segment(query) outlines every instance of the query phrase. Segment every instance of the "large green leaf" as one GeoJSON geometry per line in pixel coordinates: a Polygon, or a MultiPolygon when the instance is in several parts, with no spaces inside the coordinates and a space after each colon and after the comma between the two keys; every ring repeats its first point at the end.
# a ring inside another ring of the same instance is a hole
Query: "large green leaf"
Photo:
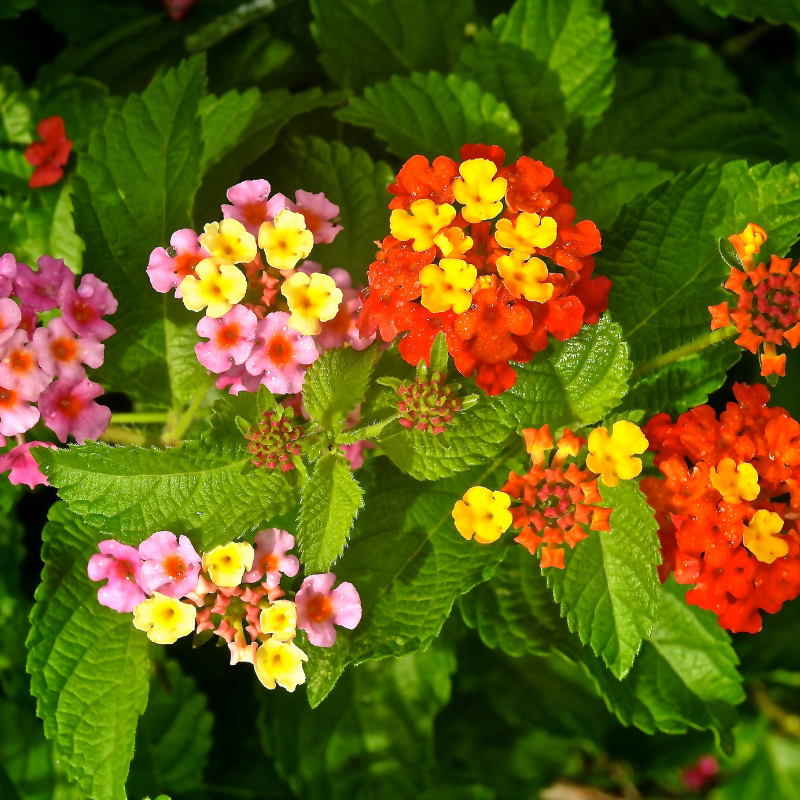
{"type": "Polygon", "coordinates": [[[89,558],[96,549],[97,532],[80,521],[63,503],[53,506],[42,534],[44,567],[31,618],[31,631],[28,641],[28,671],[31,675],[31,692],[37,699],[37,714],[44,720],[45,734],[56,742],[60,758],[66,762],[69,777],[79,785],[84,796],[96,800],[125,800],[125,783],[133,753],[136,724],[147,703],[149,669],[147,637],[133,627],[131,614],[120,614],[97,603],[98,584],[90,580],[85,569],[89,558]]]}
{"type": "Polygon", "coordinates": [[[321,50],[320,61],[327,72],[340,85],[355,91],[396,74],[434,70],[446,72],[454,65],[465,40],[465,26],[471,19],[473,12],[472,0],[443,0],[433,3],[422,0],[311,0],[311,6],[314,17],[311,28],[321,50]]]}
{"type": "Polygon", "coordinates": [[[34,104],[34,99],[26,89],[22,80],[18,73],[11,66],[1,66],[0,71],[0,144],[12,144],[27,145],[33,140],[35,122],[31,109],[34,104]]]}
{"type": "Polygon", "coordinates": [[[196,317],[170,295],[159,295],[152,289],[146,271],[151,249],[168,245],[172,231],[191,225],[191,205],[201,177],[202,142],[198,106],[205,87],[204,59],[197,56],[153,81],[141,96],[131,95],[120,112],[112,111],[102,129],[94,132],[88,153],[80,154],[74,202],[76,229],[85,242],[84,268],[108,283],[121,305],[112,321],[118,332],[106,342],[106,359],[99,376],[106,388],[125,392],[150,405],[164,407],[179,406],[192,397],[206,377],[194,354],[196,317]]]}
{"type": "Polygon", "coordinates": [[[591,645],[592,650],[602,659],[616,677],[621,679],[629,672],[643,641],[649,638],[657,617],[659,594],[656,568],[661,559],[654,512],[647,503],[635,481],[621,481],[617,487],[611,488],[601,484],[602,505],[612,508],[609,531],[592,531],[587,538],[565,554],[565,569],[548,568],[548,580],[572,631],[577,631],[582,643],[591,645]]]}
{"type": "Polygon", "coordinates": [[[800,2],[796,0],[695,0],[701,5],[711,7],[715,12],[724,16],[732,15],[747,20],[764,19],[774,24],[788,23],[793,24],[800,24],[800,2]]]}
{"type": "Polygon", "coordinates": [[[520,153],[521,142],[519,125],[504,103],[500,103],[473,81],[463,80],[455,75],[444,76],[432,71],[426,75],[414,73],[409,77],[393,76],[389,82],[376,84],[364,90],[364,96],[351,98],[347,107],[337,112],[336,116],[345,122],[373,129],[376,135],[386,141],[388,150],[404,159],[421,153],[431,160],[442,154],[458,160],[461,146],[466,143],[488,142],[503,147],[509,159],[516,159],[520,153]]]}

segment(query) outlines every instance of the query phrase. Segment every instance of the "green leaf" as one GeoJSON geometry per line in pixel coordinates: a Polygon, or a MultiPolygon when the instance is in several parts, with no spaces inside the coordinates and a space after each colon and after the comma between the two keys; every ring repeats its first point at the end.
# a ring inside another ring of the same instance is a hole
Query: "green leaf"
{"type": "Polygon", "coordinates": [[[605,237],[596,270],[612,279],[613,287],[609,297],[609,312],[621,326],[633,360],[632,387],[624,405],[650,412],[679,409],[705,400],[705,395],[723,384],[725,370],[736,360],[738,348],[720,343],[736,332],[726,328],[711,333],[709,307],[730,297],[721,287],[731,271],[719,255],[718,240],[740,231],[751,221],[763,226],[770,234],[761,256],[768,259],[770,251],[783,256],[800,234],[800,170],[792,166],[763,164],[750,168],[743,162],[705,166],[661,186],[627,204],[605,237]]]}
{"type": "Polygon", "coordinates": [[[565,179],[565,184],[573,194],[572,203],[578,214],[578,219],[591,219],[602,231],[610,227],[621,208],[639,194],[645,194],[660,184],[673,177],[672,173],[661,169],[654,162],[643,162],[615,155],[596,156],[589,161],[580,163],[565,179]]]}
{"type": "Polygon", "coordinates": [[[33,167],[26,161],[22,150],[9,148],[0,150],[0,189],[19,197],[29,195],[28,181],[33,171],[33,167]]]}
{"type": "Polygon", "coordinates": [[[195,57],[151,82],[142,95],[131,95],[120,112],[112,111],[102,129],[94,132],[88,153],[80,154],[75,196],[76,229],[86,244],[83,268],[107,282],[121,304],[112,321],[118,332],[106,342],[106,359],[99,376],[106,389],[122,391],[151,406],[172,407],[189,401],[206,377],[194,354],[196,317],[170,295],[160,295],[152,289],[146,271],[151,249],[168,244],[172,231],[189,226],[192,201],[199,184],[202,149],[198,106],[205,84],[203,57],[195,57]]]}
{"type": "Polygon", "coordinates": [[[12,144],[26,145],[32,143],[35,126],[32,110],[35,100],[26,89],[22,80],[18,73],[11,66],[1,66],[0,71],[0,144],[12,144]]]}
{"type": "Polygon", "coordinates": [[[359,516],[347,549],[336,569],[337,579],[352,582],[360,594],[363,612],[359,626],[353,632],[339,628],[336,644],[330,649],[312,648],[307,671],[309,701],[314,707],[324,699],[348,664],[393,655],[400,655],[428,647],[438,634],[457,597],[488,577],[504,553],[502,544],[484,545],[462,539],[452,523],[452,508],[468,486],[485,482],[492,486],[502,479],[502,461],[473,471],[458,479],[447,479],[433,483],[422,483],[402,474],[385,459],[371,460],[359,473],[365,495],[365,507],[373,511],[359,516]]]}
{"type": "Polygon", "coordinates": [[[357,91],[380,80],[386,80],[395,74],[408,74],[413,71],[437,70],[446,74],[455,63],[465,40],[464,31],[473,14],[473,0],[442,0],[432,3],[421,0],[310,0],[314,19],[311,25],[312,32],[322,52],[319,59],[326,72],[341,86],[357,91]]]}
{"type": "Polygon", "coordinates": [[[549,424],[553,431],[564,426],[580,427],[598,421],[619,404],[627,390],[627,382],[631,369],[628,346],[623,339],[620,327],[609,314],[604,314],[596,325],[584,325],[578,335],[563,344],[551,339],[548,349],[537,355],[527,364],[516,367],[519,376],[513,388],[499,396],[500,403],[515,421],[518,430],[549,424]]]}
{"type": "Polygon", "coordinates": [[[499,100],[507,104],[521,125],[526,148],[543,141],[552,133],[580,120],[584,129],[594,127],[609,104],[613,85],[614,48],[609,19],[597,0],[518,0],[508,14],[501,15],[494,21],[491,32],[484,30],[479,33],[474,44],[463,48],[458,69],[459,73],[475,81],[499,100]]]}
{"type": "Polygon", "coordinates": [[[99,605],[96,596],[98,586],[86,573],[87,560],[96,549],[97,532],[84,524],[61,503],[50,508],[49,520],[42,533],[44,570],[31,617],[31,631],[28,641],[28,671],[31,675],[31,692],[37,699],[37,714],[44,720],[46,737],[55,739],[60,758],[66,761],[68,776],[78,784],[83,794],[93,800],[125,800],[125,782],[133,753],[136,724],[147,703],[149,663],[147,637],[132,626],[132,617],[99,605]]]}
{"type": "Polygon", "coordinates": [[[707,46],[673,41],[648,47],[639,54],[620,63],[616,73],[617,83],[611,104],[601,123],[594,129],[582,152],[584,159],[602,153],[615,153],[657,163],[661,168],[674,170],[690,169],[718,158],[728,161],[745,158],[753,162],[764,160],[779,161],[787,155],[779,129],[769,115],[754,106],[747,97],[739,92],[707,46]]]}
{"type": "Polygon", "coordinates": [[[619,682],[606,671],[599,660],[585,658],[584,663],[609,707],[625,725],[634,725],[647,733],[659,730],[674,734],[685,733],[689,728],[713,730],[719,744],[729,754],[732,749],[732,729],[738,719],[732,706],[743,701],[742,679],[736,668],[738,661],[728,634],[721,629],[714,614],[687,604],[684,597],[687,587],[680,587],[671,579],[664,588],[658,610],[659,620],[626,679],[619,682]]]}
{"type": "Polygon", "coordinates": [[[363,504],[363,491],[353,476],[349,461],[340,453],[328,453],[317,461],[314,472],[303,487],[298,522],[297,538],[306,572],[312,574],[327,572],[342,555],[355,518],[363,504]]]}
{"type": "Polygon", "coordinates": [[[800,2],[796,0],[696,0],[701,5],[706,6],[722,16],[732,15],[746,20],[763,19],[776,25],[784,23],[795,24],[800,23],[800,2]]]}
{"type": "Polygon", "coordinates": [[[521,145],[519,125],[504,103],[500,103],[473,81],[465,81],[455,75],[443,76],[435,72],[425,75],[415,72],[409,77],[393,76],[390,81],[366,88],[363,97],[351,98],[347,107],[335,113],[338,119],[352,124],[373,129],[377,137],[386,141],[388,150],[404,159],[420,153],[431,160],[442,154],[458,160],[461,146],[469,142],[488,142],[502,146],[511,161],[520,155],[521,145]]]}
{"type": "Polygon", "coordinates": [[[177,661],[169,659],[154,660],[154,671],[150,681],[150,693],[146,710],[140,720],[136,733],[136,745],[127,785],[128,793],[136,798],[152,794],[190,792],[199,788],[203,781],[203,773],[212,744],[213,715],[209,710],[206,696],[198,690],[194,680],[183,673],[177,661]]]}
{"type": "MultiPolygon", "coordinates": [[[[72,511],[107,534],[127,544],[137,545],[155,531],[166,530],[189,536],[199,550],[206,551],[256,530],[267,519],[290,509],[296,502],[295,476],[276,469],[250,469],[250,455],[234,440],[213,443],[190,442],[182,447],[164,450],[129,447],[112,447],[102,443],[89,443],[58,450],[38,448],[36,455],[43,470],[72,511]]],[[[236,430],[236,436],[244,443],[243,437],[236,430]]]]}
{"type": "Polygon", "coordinates": [[[327,268],[338,267],[345,269],[353,276],[354,282],[366,280],[367,270],[377,251],[374,241],[389,234],[389,218],[388,203],[391,198],[386,189],[395,176],[392,170],[384,161],[373,162],[367,153],[359,148],[351,149],[336,141],[329,143],[314,137],[303,139],[295,138],[273,150],[270,156],[270,179],[275,181],[272,187],[288,195],[300,188],[310,192],[324,192],[329,200],[339,206],[342,229],[332,244],[314,247],[312,258],[327,268]]]}
{"type": "Polygon", "coordinates": [[[368,387],[370,378],[380,351],[375,346],[359,351],[348,347],[330,349],[312,364],[306,373],[303,385],[303,400],[308,414],[325,430],[338,429],[347,417],[362,400],[368,387]]]}
{"type": "Polygon", "coordinates": [[[565,553],[565,569],[548,568],[547,579],[572,631],[577,631],[583,644],[589,644],[596,655],[600,656],[615,676],[620,680],[629,672],[643,641],[649,638],[657,617],[659,594],[656,568],[661,559],[654,512],[647,503],[635,481],[621,481],[617,487],[611,488],[599,483],[603,506],[613,508],[609,519],[611,531],[591,531],[589,537],[565,553]]]}

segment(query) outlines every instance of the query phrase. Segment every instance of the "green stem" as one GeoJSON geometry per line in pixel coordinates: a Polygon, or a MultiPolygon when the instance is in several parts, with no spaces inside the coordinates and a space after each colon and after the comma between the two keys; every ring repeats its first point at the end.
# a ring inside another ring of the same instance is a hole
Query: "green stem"
{"type": "Polygon", "coordinates": [[[727,327],[708,333],[682,346],[669,351],[655,358],[638,365],[631,374],[631,381],[635,380],[706,348],[712,345],[738,335],[737,329],[731,325],[727,327]]]}
{"type": "Polygon", "coordinates": [[[153,424],[158,423],[165,424],[169,416],[168,412],[129,412],[112,414],[111,424],[153,424]]]}
{"type": "Polygon", "coordinates": [[[180,442],[185,432],[193,420],[196,414],[207,394],[216,381],[219,376],[213,373],[208,377],[199,390],[182,416],[180,417],[175,425],[170,427],[165,433],[163,439],[168,444],[180,442]]]}
{"type": "Polygon", "coordinates": [[[133,445],[145,446],[154,442],[153,439],[143,432],[138,430],[120,426],[109,425],[100,440],[116,444],[133,445]]]}

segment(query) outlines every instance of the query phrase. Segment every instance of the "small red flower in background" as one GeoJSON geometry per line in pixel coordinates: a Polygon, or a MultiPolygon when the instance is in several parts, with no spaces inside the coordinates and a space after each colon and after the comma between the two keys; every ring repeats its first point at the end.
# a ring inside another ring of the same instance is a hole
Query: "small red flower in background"
{"type": "Polygon", "coordinates": [[[197,0],[162,0],[162,4],[165,9],[172,20],[179,22],[186,18],[195,4],[197,0]]]}
{"type": "Polygon", "coordinates": [[[26,160],[36,168],[29,180],[29,187],[36,188],[53,185],[63,177],[64,172],[63,167],[67,162],[72,146],[71,140],[67,139],[63,120],[59,115],[40,120],[37,126],[37,133],[43,141],[35,142],[28,146],[24,154],[26,160]]]}

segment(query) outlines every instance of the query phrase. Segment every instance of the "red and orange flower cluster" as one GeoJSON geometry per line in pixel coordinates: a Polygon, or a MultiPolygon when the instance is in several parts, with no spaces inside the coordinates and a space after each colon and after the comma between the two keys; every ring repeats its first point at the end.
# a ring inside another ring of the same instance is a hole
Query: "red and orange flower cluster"
{"type": "Polygon", "coordinates": [[[666,480],[647,476],[640,484],[650,505],[656,510],[664,564],[658,569],[663,582],[673,572],[679,584],[695,584],[686,596],[689,603],[715,612],[722,627],[735,632],[758,632],[762,626],[760,610],[776,614],[784,602],[800,595],[800,538],[796,522],[800,508],[800,424],[781,408],[768,408],[769,392],[764,385],[734,385],[736,401],[718,416],[708,405],[698,406],[672,422],[667,414],[657,414],[644,429],[656,462],[666,480]]]}
{"type": "Polygon", "coordinates": [[[386,237],[369,272],[369,287],[365,290],[358,327],[362,337],[379,333],[387,343],[407,331],[399,346],[402,357],[415,367],[423,358],[428,363],[433,339],[442,330],[457,369],[492,396],[513,387],[517,374],[509,362],[525,363],[547,346],[549,333],[563,342],[576,334],[584,322],[595,323],[606,308],[610,279],[592,276],[595,253],[601,249],[600,233],[591,221],[575,222],[576,211],[569,203],[571,195],[549,167],[526,156],[505,167],[502,148],[480,144],[461,147],[461,163],[440,155],[431,164],[421,154],[408,160],[389,189],[392,195],[391,235],[386,237]],[[548,257],[563,273],[549,272],[540,256],[548,257]]]}

